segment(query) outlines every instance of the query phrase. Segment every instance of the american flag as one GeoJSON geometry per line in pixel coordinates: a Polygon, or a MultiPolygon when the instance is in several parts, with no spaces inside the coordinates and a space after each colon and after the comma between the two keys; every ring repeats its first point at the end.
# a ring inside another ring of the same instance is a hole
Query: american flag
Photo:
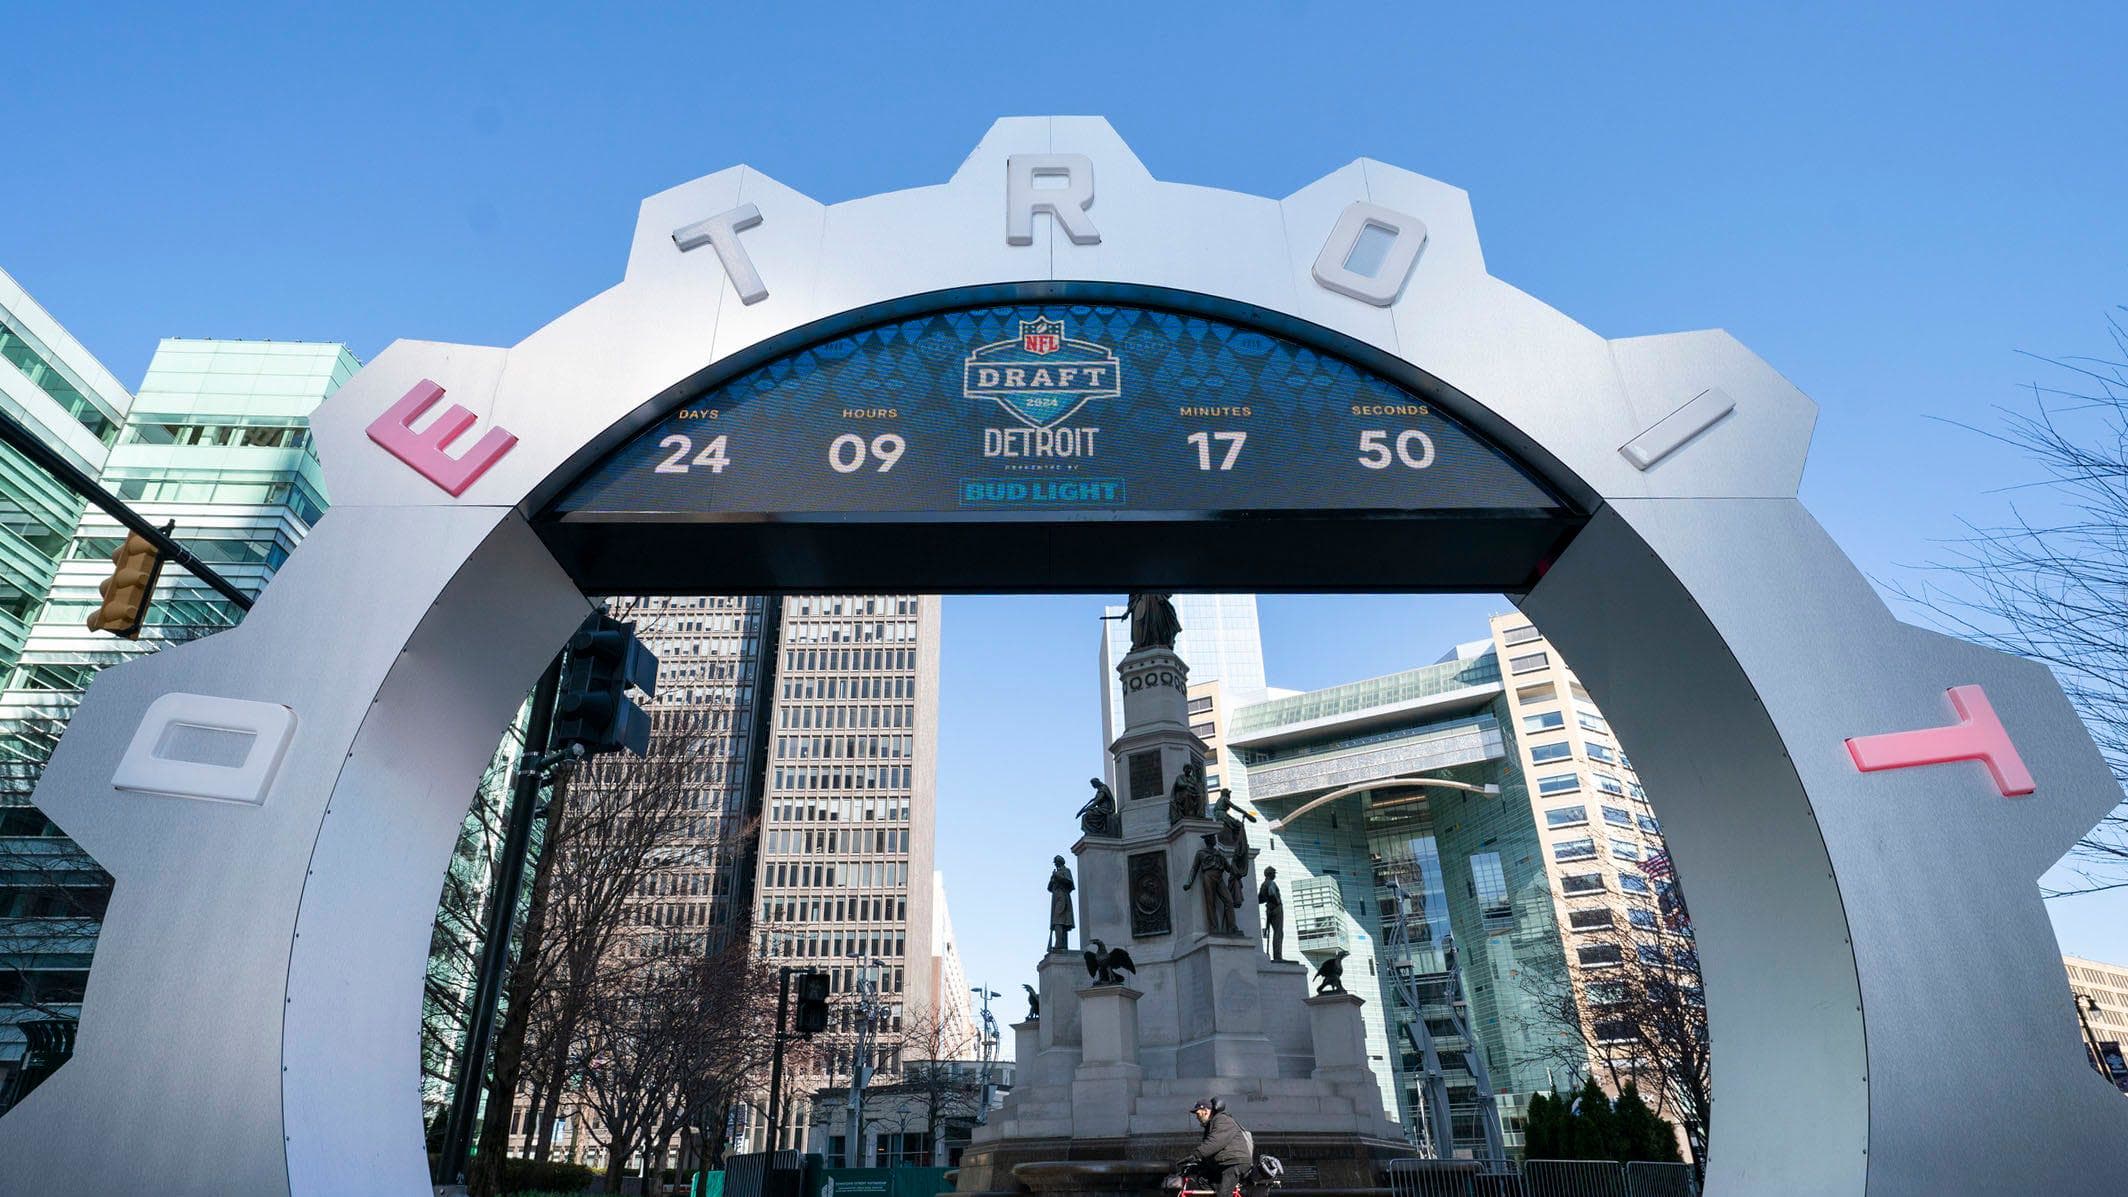
{"type": "Polygon", "coordinates": [[[1651,854],[1639,864],[1639,869],[1646,875],[1652,878],[1664,880],[1674,879],[1674,870],[1666,850],[1660,850],[1651,854]]]}

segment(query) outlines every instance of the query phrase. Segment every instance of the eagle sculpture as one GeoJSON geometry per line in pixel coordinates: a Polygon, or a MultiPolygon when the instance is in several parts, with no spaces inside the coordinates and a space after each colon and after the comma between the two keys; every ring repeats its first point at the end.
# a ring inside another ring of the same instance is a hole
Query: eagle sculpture
{"type": "Polygon", "coordinates": [[[1123,983],[1122,972],[1136,972],[1135,963],[1125,949],[1119,948],[1110,949],[1100,939],[1092,939],[1089,946],[1083,953],[1089,975],[1095,978],[1095,984],[1099,986],[1118,985],[1123,983]]]}
{"type": "Polygon", "coordinates": [[[1033,986],[1023,983],[1023,989],[1027,992],[1028,1008],[1027,1020],[1031,1022],[1039,1020],[1039,994],[1033,986]]]}

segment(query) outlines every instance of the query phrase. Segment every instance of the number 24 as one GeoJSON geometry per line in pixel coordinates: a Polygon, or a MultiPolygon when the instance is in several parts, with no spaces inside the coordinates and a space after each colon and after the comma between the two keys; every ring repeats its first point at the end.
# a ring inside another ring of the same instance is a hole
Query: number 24
{"type": "Polygon", "coordinates": [[[727,453],[729,436],[722,434],[716,436],[689,462],[688,455],[694,450],[691,438],[682,434],[672,434],[659,441],[660,449],[671,449],[672,453],[655,467],[654,473],[688,474],[691,465],[706,465],[715,473],[721,473],[730,462],[727,453]]]}

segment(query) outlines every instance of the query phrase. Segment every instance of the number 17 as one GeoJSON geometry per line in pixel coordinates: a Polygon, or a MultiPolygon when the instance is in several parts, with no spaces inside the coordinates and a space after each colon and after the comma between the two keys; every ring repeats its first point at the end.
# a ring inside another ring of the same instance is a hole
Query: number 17
{"type": "Polygon", "coordinates": [[[1246,440],[1247,433],[1243,431],[1228,431],[1208,432],[1199,431],[1191,434],[1185,439],[1197,449],[1199,462],[1198,467],[1201,471],[1210,471],[1214,469],[1212,457],[1212,441],[1217,440],[1225,447],[1225,453],[1216,468],[1220,471],[1230,471],[1236,464],[1246,440]]]}

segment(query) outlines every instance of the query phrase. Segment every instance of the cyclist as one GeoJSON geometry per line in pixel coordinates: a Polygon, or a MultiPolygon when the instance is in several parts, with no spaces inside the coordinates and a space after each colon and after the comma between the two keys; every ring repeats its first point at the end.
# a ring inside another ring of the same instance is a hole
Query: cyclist
{"type": "Polygon", "coordinates": [[[1241,1179],[1254,1162],[1253,1138],[1226,1110],[1224,1103],[1216,1098],[1205,1098],[1196,1103],[1192,1111],[1202,1128],[1202,1137],[1196,1149],[1178,1165],[1177,1171],[1198,1176],[1210,1182],[1213,1197],[1235,1197],[1241,1179]]]}

